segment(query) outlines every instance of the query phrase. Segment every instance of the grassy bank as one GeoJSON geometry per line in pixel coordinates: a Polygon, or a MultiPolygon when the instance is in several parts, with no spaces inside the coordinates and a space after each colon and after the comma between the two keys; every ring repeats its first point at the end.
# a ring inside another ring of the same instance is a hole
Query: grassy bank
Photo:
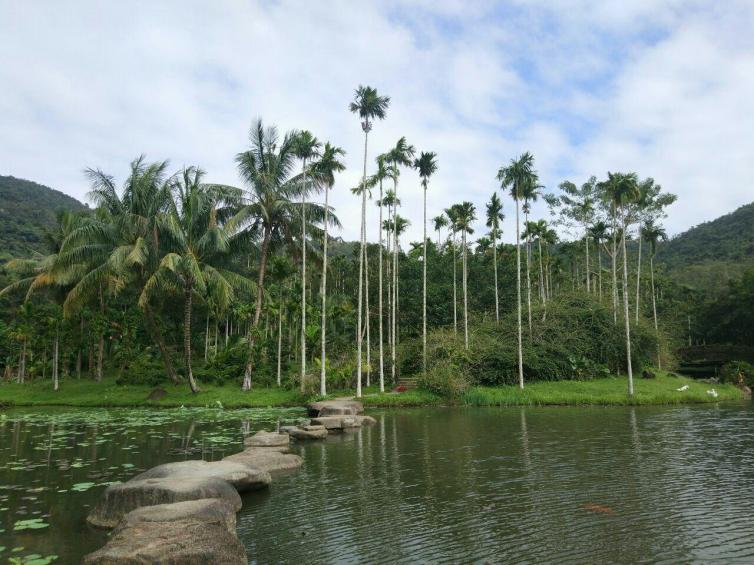
{"type": "MultiPolygon", "coordinates": [[[[559,381],[528,383],[523,391],[516,386],[486,387],[472,387],[452,403],[474,406],[566,405],[662,405],[740,400],[744,399],[743,393],[733,385],[717,384],[713,385],[687,378],[660,373],[656,379],[636,379],[634,383],[635,393],[633,398],[628,398],[626,378],[610,378],[587,381],[559,381]],[[706,392],[713,388],[719,393],[716,398],[706,392]],[[687,385],[689,390],[681,391],[676,390],[687,385]]],[[[364,404],[370,406],[387,406],[391,407],[441,405],[450,403],[446,398],[423,391],[410,391],[402,394],[378,394],[365,397],[364,404]]]]}
{"type": "MultiPolygon", "coordinates": [[[[529,383],[523,391],[514,386],[490,387],[472,387],[460,398],[452,400],[422,390],[412,390],[402,393],[377,393],[375,388],[365,389],[364,404],[368,407],[403,407],[457,404],[475,406],[564,405],[637,405],[697,403],[744,399],[743,393],[733,385],[711,384],[661,373],[653,380],[635,379],[635,396],[631,399],[626,395],[626,378],[611,378],[588,381],[558,381],[529,383]],[[712,387],[719,393],[716,399],[706,392],[712,387]],[[687,384],[688,390],[681,392],[675,390],[687,384]]],[[[203,385],[200,393],[193,395],[186,385],[163,385],[167,395],[161,400],[147,400],[152,388],[147,386],[118,385],[110,378],[98,383],[88,380],[67,380],[58,392],[53,391],[49,380],[22,384],[6,383],[0,384],[0,406],[45,406],[120,407],[152,406],[157,407],[201,407],[216,406],[219,401],[225,408],[282,407],[300,406],[313,399],[295,390],[272,388],[259,388],[245,394],[234,386],[203,385]]],[[[353,391],[335,391],[332,396],[349,395],[353,391]]]]}

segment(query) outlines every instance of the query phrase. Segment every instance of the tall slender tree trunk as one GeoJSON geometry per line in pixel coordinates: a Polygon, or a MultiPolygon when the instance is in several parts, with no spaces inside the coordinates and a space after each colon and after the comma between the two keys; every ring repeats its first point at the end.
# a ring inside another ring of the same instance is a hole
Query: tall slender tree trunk
{"type": "Polygon", "coordinates": [[[465,349],[469,349],[468,318],[468,303],[467,280],[467,233],[465,228],[462,228],[462,244],[463,248],[462,265],[462,280],[464,304],[464,327],[465,349]]]}
{"type": "Polygon", "coordinates": [[[585,234],[586,261],[586,283],[587,293],[591,294],[591,275],[590,271],[589,250],[589,242],[588,231],[586,231],[585,234]]]}
{"type": "Polygon", "coordinates": [[[538,238],[537,241],[538,247],[539,269],[539,277],[540,293],[541,301],[543,305],[546,303],[545,283],[542,248],[541,239],[542,238],[538,238]]]}
{"type": "Polygon", "coordinates": [[[424,183],[423,190],[423,293],[422,300],[423,322],[422,334],[423,340],[423,373],[426,378],[427,358],[427,238],[426,219],[427,197],[427,187],[424,183]]]}
{"type": "Polygon", "coordinates": [[[614,323],[617,325],[618,292],[617,287],[617,270],[616,263],[617,259],[616,218],[616,209],[614,204],[612,210],[612,224],[613,228],[612,232],[612,252],[611,256],[612,262],[612,295],[613,307],[614,323]]]}
{"type": "Polygon", "coordinates": [[[392,383],[396,384],[397,368],[397,354],[396,350],[397,346],[399,326],[397,322],[398,282],[398,242],[397,207],[398,203],[397,196],[397,181],[394,177],[394,194],[396,202],[393,218],[393,266],[392,270],[393,282],[392,321],[393,328],[392,331],[392,364],[391,369],[392,383]]]}
{"type": "Polygon", "coordinates": [[[209,308],[206,317],[205,332],[204,355],[204,360],[205,364],[207,363],[210,338],[209,329],[210,329],[209,322],[210,317],[209,314],[209,308]]]}
{"type": "Polygon", "coordinates": [[[265,225],[262,244],[260,251],[260,266],[257,285],[257,296],[254,315],[253,322],[248,331],[248,354],[242,386],[242,391],[249,391],[251,388],[251,378],[253,370],[253,358],[254,350],[258,336],[257,328],[260,320],[264,294],[264,285],[271,233],[270,227],[265,225]]]}
{"type": "Polygon", "coordinates": [[[603,298],[602,270],[601,255],[601,250],[599,242],[597,245],[598,259],[598,286],[599,284],[598,294],[600,303],[602,302],[603,298]]]}
{"type": "Polygon", "coordinates": [[[76,365],[76,369],[77,379],[81,379],[82,365],[82,348],[84,332],[84,323],[83,316],[80,316],[80,329],[79,344],[77,354],[76,365]]]}
{"type": "Polygon", "coordinates": [[[628,392],[629,396],[633,396],[634,392],[631,353],[630,326],[628,296],[628,280],[627,265],[625,211],[621,206],[621,217],[622,231],[621,244],[623,256],[623,297],[625,325],[627,362],[628,380],[628,392]]]}
{"type": "Polygon", "coordinates": [[[498,274],[497,251],[497,230],[494,226],[492,231],[493,243],[493,254],[494,276],[495,298],[495,304],[496,322],[498,325],[500,320],[499,301],[498,274]]]}
{"type": "Polygon", "coordinates": [[[456,230],[453,226],[452,233],[452,239],[451,239],[453,270],[453,313],[454,335],[455,337],[457,334],[457,269],[456,246],[456,230]]]}
{"type": "Polygon", "coordinates": [[[378,320],[379,346],[379,382],[380,392],[384,392],[384,359],[383,336],[383,257],[384,253],[383,248],[383,189],[382,180],[380,180],[379,222],[378,228],[379,240],[378,283],[378,307],[379,311],[378,320]]]}
{"type": "MultiPolygon", "coordinates": [[[[369,387],[371,383],[371,341],[370,337],[371,319],[370,312],[369,289],[369,274],[368,251],[368,246],[365,244],[364,251],[364,266],[365,288],[365,318],[366,350],[366,386],[369,387]]],[[[365,220],[365,232],[366,230],[366,218],[365,220]]]]}
{"type": "Polygon", "coordinates": [[[153,339],[157,344],[161,355],[164,367],[168,376],[173,384],[177,384],[179,380],[177,373],[176,373],[168,350],[165,343],[164,338],[155,318],[154,312],[149,304],[145,304],[143,308],[145,315],[149,331],[153,339]]]}
{"type": "Polygon", "coordinates": [[[523,391],[524,387],[523,365],[522,358],[522,310],[521,287],[521,257],[519,207],[519,200],[516,198],[516,257],[517,267],[516,271],[517,277],[517,337],[519,386],[523,391]]]}
{"type": "Polygon", "coordinates": [[[321,338],[320,381],[320,394],[323,396],[327,394],[326,389],[326,304],[327,282],[327,269],[328,235],[329,193],[329,186],[325,185],[325,210],[324,227],[323,250],[323,258],[321,288],[321,338]]]}
{"type": "Polygon", "coordinates": [[[18,371],[17,380],[18,384],[23,384],[25,380],[26,366],[27,346],[28,338],[24,337],[23,342],[18,371]]]}
{"type": "Polygon", "coordinates": [[[197,393],[198,389],[192,373],[191,358],[191,323],[192,301],[192,283],[188,282],[185,289],[184,316],[184,356],[186,373],[192,393],[197,393]]]}
{"type": "Polygon", "coordinates": [[[103,373],[104,345],[104,315],[105,307],[103,290],[100,284],[99,289],[100,317],[100,323],[101,325],[99,333],[99,338],[97,356],[96,375],[95,379],[98,383],[102,381],[103,373]]]}
{"type": "Polygon", "coordinates": [[[53,381],[53,390],[58,392],[59,388],[59,327],[56,321],[56,330],[53,351],[53,369],[52,373],[53,381]]]}
{"type": "Polygon", "coordinates": [[[360,234],[360,244],[358,298],[357,331],[357,377],[356,398],[362,397],[362,336],[363,302],[364,270],[364,249],[366,245],[366,231],[365,227],[366,217],[366,174],[368,142],[368,128],[363,128],[365,134],[362,185],[361,225],[360,234]]]}
{"type": "Polygon", "coordinates": [[[306,364],[306,205],[305,201],[306,183],[306,160],[304,157],[303,162],[303,176],[304,190],[301,197],[302,213],[302,287],[301,304],[302,308],[301,317],[301,358],[300,381],[300,388],[301,392],[305,392],[306,364]]]}
{"type": "Polygon", "coordinates": [[[639,320],[640,302],[640,290],[641,270],[642,248],[642,235],[641,224],[639,224],[638,231],[638,257],[637,264],[636,287],[635,321],[638,325],[639,320]]]}
{"type": "Polygon", "coordinates": [[[527,289],[527,309],[529,332],[530,340],[532,339],[533,335],[531,300],[531,288],[530,265],[530,248],[529,219],[528,211],[525,215],[525,223],[527,227],[526,248],[526,267],[527,289]]]}
{"type": "Polygon", "coordinates": [[[654,278],[654,264],[653,266],[654,253],[650,246],[650,265],[652,305],[654,325],[657,343],[657,363],[658,369],[661,369],[661,361],[660,340],[658,324],[656,304],[656,298],[654,278]]]}
{"type": "Polygon", "coordinates": [[[281,302],[279,306],[278,321],[278,332],[277,355],[277,364],[276,383],[279,388],[281,385],[281,365],[282,343],[282,320],[283,316],[282,293],[281,289],[281,302]]]}

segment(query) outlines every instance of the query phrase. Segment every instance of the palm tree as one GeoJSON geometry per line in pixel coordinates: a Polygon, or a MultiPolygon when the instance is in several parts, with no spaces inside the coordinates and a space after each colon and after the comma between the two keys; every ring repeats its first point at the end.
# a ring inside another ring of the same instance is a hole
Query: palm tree
{"type": "Polygon", "coordinates": [[[202,184],[203,171],[195,167],[184,168],[174,187],[174,212],[166,217],[161,225],[164,242],[170,251],[163,257],[157,270],[146,283],[140,301],[148,301],[152,294],[178,287],[182,290],[184,298],[184,359],[186,374],[192,393],[199,392],[192,371],[191,360],[191,325],[193,300],[195,294],[214,303],[221,309],[228,308],[234,296],[234,287],[242,286],[251,289],[246,279],[221,267],[222,256],[230,250],[228,231],[218,223],[219,208],[229,202],[236,202],[241,194],[235,189],[202,184]]]}
{"type": "Polygon", "coordinates": [[[495,303],[496,323],[499,323],[499,299],[498,276],[497,253],[497,239],[501,224],[504,219],[503,208],[502,202],[495,191],[486,206],[486,224],[491,230],[493,253],[494,276],[495,298],[495,303]]]}
{"type": "MultiPolygon", "coordinates": [[[[271,245],[294,240],[294,233],[298,231],[301,214],[299,200],[304,189],[301,177],[291,176],[297,158],[294,149],[295,132],[287,132],[281,141],[275,127],[264,128],[262,120],[256,120],[250,128],[250,148],[236,156],[239,173],[247,188],[247,192],[237,213],[229,221],[226,227],[234,236],[230,246],[236,251],[248,250],[253,242],[259,243],[259,261],[256,290],[256,299],[253,317],[247,331],[248,355],[241,389],[247,391],[251,388],[251,379],[254,367],[254,352],[259,336],[259,326],[264,302],[265,278],[271,245]]],[[[324,220],[324,208],[311,202],[306,202],[308,217],[313,221],[320,222],[324,220]]],[[[329,213],[328,222],[332,225],[339,225],[337,218],[329,213]]]]}
{"type": "Polygon", "coordinates": [[[649,245],[650,259],[650,272],[653,318],[657,344],[657,363],[658,369],[661,369],[660,343],[656,305],[656,296],[654,278],[654,260],[657,244],[659,240],[666,240],[667,236],[666,232],[662,226],[655,223],[651,218],[645,222],[642,229],[642,235],[649,245]]]}
{"type": "Polygon", "coordinates": [[[628,383],[628,395],[633,397],[633,377],[631,355],[630,328],[628,297],[628,284],[626,242],[627,223],[626,218],[626,208],[640,197],[637,173],[608,173],[608,179],[602,184],[614,207],[618,211],[621,231],[621,249],[623,257],[623,292],[627,361],[628,383]]]}
{"type": "MultiPolygon", "coordinates": [[[[399,306],[400,302],[399,297],[399,284],[397,262],[395,260],[393,272],[393,289],[394,295],[392,305],[393,309],[392,324],[393,322],[392,340],[392,380],[395,384],[397,376],[397,347],[399,340],[399,327],[397,321],[400,315],[399,306]]],[[[394,242],[396,250],[400,251],[400,237],[406,230],[410,226],[410,222],[396,213],[393,222],[392,230],[395,240],[394,242]]]]}
{"type": "MultiPolygon", "coordinates": [[[[393,254],[392,275],[393,279],[392,322],[392,364],[391,371],[392,381],[395,382],[396,378],[396,348],[398,327],[397,320],[398,285],[398,238],[400,234],[397,212],[394,217],[393,244],[393,254]]],[[[401,137],[396,144],[387,154],[386,160],[393,168],[393,189],[394,197],[397,201],[397,190],[399,174],[399,168],[402,166],[411,167],[413,164],[413,159],[415,152],[414,146],[408,144],[405,137],[401,137]]]]}
{"type": "Polygon", "coordinates": [[[537,175],[533,168],[534,157],[527,151],[517,159],[512,159],[507,167],[501,167],[498,172],[497,177],[503,188],[509,188],[512,197],[516,203],[516,218],[517,282],[517,324],[519,388],[524,389],[522,351],[521,279],[520,236],[520,223],[519,214],[520,203],[524,198],[528,186],[537,184],[537,175]]]}
{"type": "Polygon", "coordinates": [[[294,143],[294,152],[298,158],[302,160],[303,190],[301,194],[301,226],[302,232],[301,247],[302,266],[301,323],[301,356],[300,391],[305,392],[306,360],[306,248],[307,244],[306,229],[307,222],[306,215],[306,205],[305,198],[307,194],[307,162],[319,156],[319,149],[322,145],[310,131],[303,130],[296,135],[294,143]]]}
{"type": "Polygon", "coordinates": [[[438,253],[441,248],[441,228],[448,226],[448,219],[443,213],[433,218],[434,225],[434,229],[438,234],[438,253]]]}
{"type": "MultiPolygon", "coordinates": [[[[86,264],[86,272],[67,295],[64,305],[66,316],[81,308],[85,300],[94,297],[99,301],[100,317],[104,318],[105,305],[104,290],[109,287],[120,288],[127,279],[140,295],[147,281],[158,268],[164,252],[161,245],[160,227],[171,208],[171,188],[175,177],[167,175],[168,161],[147,163],[143,155],[130,163],[130,172],[119,194],[112,177],[97,169],[86,169],[85,173],[92,183],[88,197],[98,206],[96,213],[69,234],[62,246],[58,264],[63,270],[75,265],[86,264]]],[[[166,372],[173,383],[177,383],[178,379],[150,300],[141,300],[139,304],[145,315],[148,330],[159,349],[166,372]]],[[[96,372],[96,379],[101,381],[104,343],[104,335],[100,330],[96,372]]]]}
{"type": "Polygon", "coordinates": [[[462,260],[462,282],[464,302],[464,326],[465,348],[469,349],[468,320],[468,288],[467,281],[468,277],[467,256],[467,234],[473,233],[472,223],[476,220],[476,212],[474,204],[467,201],[465,201],[458,205],[456,223],[459,230],[462,236],[462,249],[463,253],[462,260]]]}
{"type": "Polygon", "coordinates": [[[335,173],[345,170],[345,166],[338,158],[346,154],[342,148],[334,146],[327,142],[321,157],[314,167],[318,179],[325,187],[325,203],[324,207],[325,213],[322,259],[321,301],[321,338],[320,381],[320,395],[326,395],[326,304],[327,282],[327,254],[328,240],[329,190],[334,186],[335,178],[335,173]]]}
{"type": "MultiPolygon", "coordinates": [[[[375,88],[360,85],[355,92],[354,101],[350,103],[349,109],[353,113],[357,113],[361,120],[361,126],[365,136],[364,141],[364,151],[362,185],[366,185],[366,172],[368,140],[368,135],[372,128],[373,119],[384,119],[391,98],[385,96],[379,96],[375,88]]],[[[366,246],[366,189],[362,193],[361,226],[361,245],[359,275],[358,317],[357,328],[357,387],[356,396],[361,398],[362,358],[362,333],[363,301],[362,296],[364,280],[364,250],[366,246]]]]}
{"type": "Polygon", "coordinates": [[[418,170],[423,190],[423,303],[423,327],[422,331],[423,341],[423,371],[426,376],[427,330],[427,256],[426,211],[426,197],[429,177],[437,171],[436,153],[432,152],[422,152],[419,157],[414,161],[414,167],[418,170]]]}
{"type": "Polygon", "coordinates": [[[589,228],[589,236],[595,243],[598,255],[598,294],[600,302],[602,301],[602,273],[601,250],[602,246],[608,241],[608,225],[603,221],[598,221],[589,228]]]}
{"type": "MultiPolygon", "coordinates": [[[[525,216],[525,225],[528,225],[532,202],[536,201],[540,193],[542,186],[538,183],[538,178],[535,174],[524,187],[523,198],[524,201],[522,209],[525,216]]],[[[531,297],[531,280],[530,273],[531,253],[530,248],[531,240],[530,233],[525,236],[526,246],[526,266],[527,288],[527,308],[530,340],[532,337],[532,320],[531,297]]]]}
{"type": "Polygon", "coordinates": [[[448,221],[451,232],[451,249],[453,268],[453,312],[454,336],[457,335],[457,271],[456,248],[457,216],[456,204],[449,208],[445,209],[445,213],[448,218],[448,221]]]}
{"type": "Polygon", "coordinates": [[[560,195],[560,201],[565,207],[563,211],[564,215],[569,219],[574,221],[582,226],[584,233],[585,251],[586,283],[587,293],[591,293],[591,277],[589,259],[589,244],[590,232],[589,227],[594,218],[594,210],[596,187],[597,181],[596,177],[592,177],[578,188],[573,182],[565,181],[560,184],[560,189],[566,194],[560,195]]]}
{"type": "Polygon", "coordinates": [[[389,178],[392,178],[395,168],[387,165],[386,159],[386,155],[382,154],[377,157],[377,170],[373,178],[374,182],[379,185],[379,199],[377,203],[379,207],[378,227],[379,241],[378,276],[378,304],[379,360],[379,374],[380,392],[384,392],[384,357],[383,334],[383,261],[384,257],[383,244],[383,207],[392,205],[383,197],[383,181],[389,178]]]}

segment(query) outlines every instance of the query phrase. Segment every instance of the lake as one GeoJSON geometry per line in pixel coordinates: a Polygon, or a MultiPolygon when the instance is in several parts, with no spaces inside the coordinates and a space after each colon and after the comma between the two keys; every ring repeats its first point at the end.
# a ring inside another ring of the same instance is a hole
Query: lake
{"type": "MultiPolygon", "coordinates": [[[[642,563],[754,563],[754,410],[751,403],[672,407],[606,408],[447,408],[371,411],[378,425],[318,442],[294,445],[305,464],[297,473],[276,477],[269,492],[246,494],[237,530],[252,563],[642,563]]],[[[190,458],[216,459],[241,449],[244,435],[303,417],[302,410],[90,410],[16,409],[0,413],[0,561],[58,556],[57,563],[72,563],[103,544],[107,534],[86,527],[85,516],[108,482],[124,480],[156,464],[190,458]]]]}

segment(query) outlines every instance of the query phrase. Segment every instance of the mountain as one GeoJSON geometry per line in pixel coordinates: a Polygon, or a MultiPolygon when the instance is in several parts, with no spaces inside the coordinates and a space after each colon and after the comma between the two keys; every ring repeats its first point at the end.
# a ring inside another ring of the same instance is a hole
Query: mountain
{"type": "Polygon", "coordinates": [[[701,289],[713,290],[725,288],[727,280],[740,276],[744,269],[754,266],[754,202],[739,208],[733,212],[694,227],[662,244],[658,248],[656,263],[663,265],[670,276],[680,283],[701,289]]]}
{"type": "Polygon", "coordinates": [[[9,176],[0,176],[0,262],[13,257],[29,257],[34,251],[45,252],[44,239],[45,229],[51,229],[56,224],[56,214],[58,210],[66,210],[75,212],[88,210],[88,207],[77,200],[61,192],[34,182],[9,176]]]}

